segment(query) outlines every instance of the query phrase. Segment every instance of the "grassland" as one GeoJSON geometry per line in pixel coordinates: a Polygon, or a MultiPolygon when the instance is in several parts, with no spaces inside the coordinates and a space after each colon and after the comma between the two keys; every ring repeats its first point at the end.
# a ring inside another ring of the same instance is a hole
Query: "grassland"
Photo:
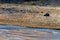
{"type": "Polygon", "coordinates": [[[56,7],[44,6],[33,6],[29,5],[31,6],[25,5],[21,5],[17,4],[19,5],[15,4],[0,4],[0,24],[4,24],[15,25],[23,26],[37,28],[60,28],[60,7],[56,7]],[[9,10],[13,13],[8,14],[9,11],[8,10],[4,10],[7,12],[5,14],[3,9],[2,11],[2,8],[14,8],[14,10],[13,11],[9,10]],[[43,16],[48,12],[50,16],[46,17],[48,16],[43,16]],[[17,12],[16,13],[16,11],[17,11],[17,12]]]}

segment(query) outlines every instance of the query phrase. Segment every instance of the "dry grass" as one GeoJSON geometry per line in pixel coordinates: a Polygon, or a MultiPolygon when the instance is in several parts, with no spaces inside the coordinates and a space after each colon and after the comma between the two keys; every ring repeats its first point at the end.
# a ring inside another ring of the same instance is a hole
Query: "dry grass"
{"type": "Polygon", "coordinates": [[[44,7],[40,6],[42,7],[38,6],[34,6],[22,5],[17,5],[13,4],[15,5],[11,4],[4,4],[2,5],[0,4],[1,5],[0,8],[15,8],[17,10],[25,10],[33,12],[39,12],[37,13],[30,13],[26,12],[25,14],[0,14],[0,24],[4,24],[17,25],[31,27],[35,27],[38,28],[36,27],[43,28],[60,28],[60,7],[44,7]],[[49,17],[45,17],[44,15],[47,11],[50,15],[49,17]]]}

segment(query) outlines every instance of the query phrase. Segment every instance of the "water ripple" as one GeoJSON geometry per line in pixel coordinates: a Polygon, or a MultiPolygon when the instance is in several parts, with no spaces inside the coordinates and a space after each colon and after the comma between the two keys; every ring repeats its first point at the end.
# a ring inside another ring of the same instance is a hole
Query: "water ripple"
{"type": "Polygon", "coordinates": [[[60,30],[48,29],[35,28],[29,28],[20,26],[16,26],[4,25],[0,25],[0,40],[60,40],[60,30]]]}

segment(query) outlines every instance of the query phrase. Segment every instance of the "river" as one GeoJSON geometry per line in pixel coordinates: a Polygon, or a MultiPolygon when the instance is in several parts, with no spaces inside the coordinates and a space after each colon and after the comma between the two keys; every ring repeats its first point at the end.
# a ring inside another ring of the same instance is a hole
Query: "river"
{"type": "Polygon", "coordinates": [[[2,25],[1,23],[0,28],[0,40],[60,40],[60,30],[50,29],[46,29],[42,28],[44,29],[38,28],[29,28],[20,26],[16,26],[6,25],[2,25]]]}

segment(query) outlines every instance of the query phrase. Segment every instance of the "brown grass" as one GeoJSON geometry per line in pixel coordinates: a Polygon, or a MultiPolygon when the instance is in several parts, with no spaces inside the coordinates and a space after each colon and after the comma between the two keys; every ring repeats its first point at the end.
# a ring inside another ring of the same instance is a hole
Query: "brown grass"
{"type": "Polygon", "coordinates": [[[36,27],[41,28],[60,28],[60,7],[44,7],[40,6],[42,7],[38,6],[34,6],[22,5],[14,5],[16,4],[12,5],[14,4],[8,4],[10,5],[7,4],[3,4],[5,5],[1,5],[0,8],[15,8],[17,10],[25,10],[35,12],[39,12],[37,13],[30,13],[26,12],[25,14],[0,14],[0,24],[4,24],[17,25],[31,27],[35,27],[38,28],[36,27]],[[47,11],[50,15],[49,17],[45,17],[44,15],[47,11]]]}

